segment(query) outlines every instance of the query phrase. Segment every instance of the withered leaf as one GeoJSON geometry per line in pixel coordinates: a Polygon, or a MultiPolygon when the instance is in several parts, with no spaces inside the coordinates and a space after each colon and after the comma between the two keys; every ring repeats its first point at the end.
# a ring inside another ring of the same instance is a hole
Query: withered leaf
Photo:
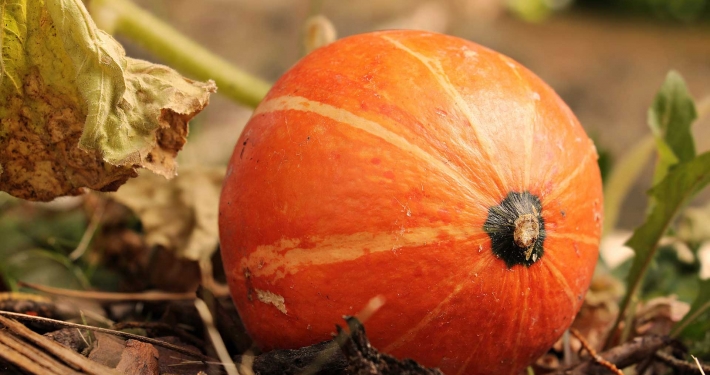
{"type": "Polygon", "coordinates": [[[95,339],[92,343],[91,349],[87,358],[111,368],[116,368],[122,358],[126,343],[123,339],[115,336],[99,332],[93,332],[92,334],[95,339]]]}
{"type": "Polygon", "coordinates": [[[120,373],[128,375],[156,375],[160,373],[158,361],[159,353],[153,345],[130,339],[126,343],[126,345],[116,369],[120,373]]]}
{"type": "Polygon", "coordinates": [[[2,51],[0,62],[0,190],[28,200],[47,201],[59,196],[80,194],[85,188],[113,192],[128,179],[136,176],[137,168],[144,168],[170,178],[175,174],[175,157],[185,142],[188,130],[186,123],[207,105],[210,93],[215,91],[214,82],[200,83],[184,78],[170,68],[126,57],[123,48],[109,35],[97,28],[80,0],[0,0],[0,44],[2,51]]]}
{"type": "Polygon", "coordinates": [[[218,240],[218,214],[219,196],[224,173],[222,168],[187,167],[182,169],[176,178],[168,180],[155,175],[142,173],[140,177],[129,182],[119,191],[110,196],[130,208],[141,220],[147,243],[151,246],[161,246],[174,252],[176,256],[196,261],[207,259],[216,251],[218,240]]]}

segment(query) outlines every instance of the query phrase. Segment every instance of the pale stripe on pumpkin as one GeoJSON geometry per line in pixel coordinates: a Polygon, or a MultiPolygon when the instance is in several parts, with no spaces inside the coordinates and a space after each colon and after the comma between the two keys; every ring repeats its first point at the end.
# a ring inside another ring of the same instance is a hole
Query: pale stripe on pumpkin
{"type": "MultiPolygon", "coordinates": [[[[432,74],[436,80],[443,89],[456,104],[456,105],[468,121],[480,145],[483,158],[482,162],[487,162],[491,163],[495,162],[495,146],[487,139],[481,136],[477,128],[478,124],[466,101],[456,87],[451,82],[447,74],[441,65],[440,61],[430,58],[409,48],[399,41],[387,36],[382,36],[382,38],[390,42],[397,48],[407,53],[422,63],[432,74]]],[[[501,192],[506,192],[510,186],[496,168],[492,168],[497,174],[497,181],[491,181],[497,184],[501,192]]],[[[479,151],[472,147],[467,142],[463,141],[458,144],[472,153],[478,153],[479,151]]],[[[457,141],[455,138],[451,140],[457,141]]]]}
{"type": "Polygon", "coordinates": [[[540,97],[539,93],[533,91],[528,82],[522,78],[518,70],[512,62],[508,64],[519,79],[521,84],[525,85],[530,94],[531,115],[527,117],[528,121],[523,138],[525,141],[525,146],[524,157],[525,163],[523,169],[523,187],[519,190],[524,191],[530,189],[531,184],[530,177],[530,173],[532,169],[533,155],[533,150],[535,138],[535,131],[539,115],[538,104],[539,106],[540,97]]]}
{"type": "Polygon", "coordinates": [[[483,273],[485,269],[492,263],[497,260],[490,252],[486,252],[487,257],[475,263],[471,270],[462,277],[461,274],[454,274],[442,283],[446,284],[455,279],[462,279],[463,281],[457,284],[451,292],[435,307],[428,312],[417,324],[402,335],[394,342],[382,349],[386,352],[390,352],[398,348],[407,342],[413,340],[422,329],[427,328],[432,321],[440,316],[440,315],[446,308],[450,308],[450,301],[456,296],[463,291],[466,286],[470,287],[474,286],[473,282],[478,276],[477,272],[481,272],[481,277],[486,277],[483,273]]]}
{"type": "Polygon", "coordinates": [[[442,236],[448,240],[461,241],[483,232],[478,228],[463,228],[451,226],[429,227],[409,228],[402,232],[379,233],[363,232],[347,235],[332,235],[324,238],[310,237],[306,246],[300,247],[301,243],[300,239],[283,239],[274,244],[258,246],[246,259],[242,259],[242,267],[248,267],[251,274],[258,276],[272,276],[271,280],[276,281],[287,275],[299,272],[302,267],[317,265],[324,265],[354,260],[366,254],[387,251],[395,251],[400,248],[405,247],[421,246],[441,241],[442,236]]]}
{"type": "Polygon", "coordinates": [[[529,83],[520,73],[514,60],[511,59],[504,55],[497,54],[497,57],[506,64],[518,79],[521,86],[525,86],[530,95],[530,108],[531,115],[526,117],[527,123],[524,129],[524,167],[522,171],[522,181],[518,187],[518,191],[526,191],[530,189],[530,172],[532,167],[533,153],[533,146],[535,138],[535,126],[537,122],[538,114],[538,105],[540,98],[539,93],[532,90],[529,83]]]}
{"type": "Polygon", "coordinates": [[[549,238],[562,239],[566,239],[592,246],[599,246],[599,239],[596,237],[579,233],[565,233],[554,231],[546,231],[546,237],[549,238]]]}
{"type": "Polygon", "coordinates": [[[459,370],[456,375],[463,375],[468,367],[471,361],[476,355],[477,353],[472,352],[466,359],[459,370]]]}
{"type": "Polygon", "coordinates": [[[538,112],[537,105],[537,101],[533,98],[533,111],[534,115],[530,117],[528,126],[526,126],[524,140],[525,138],[525,164],[523,170],[523,187],[522,191],[526,190],[530,188],[530,173],[532,168],[534,135],[535,135],[535,126],[537,122],[538,112]]]}
{"type": "Polygon", "coordinates": [[[557,266],[548,254],[544,254],[548,256],[547,257],[546,261],[542,263],[544,267],[546,267],[558,282],[561,285],[562,289],[568,297],[572,306],[577,306],[578,302],[577,296],[575,296],[569,284],[566,279],[557,266]]]}
{"type": "MultiPolygon", "coordinates": [[[[517,352],[524,345],[523,340],[526,331],[529,331],[530,326],[534,324],[528,316],[533,310],[529,310],[529,300],[532,293],[528,293],[527,291],[538,286],[531,280],[532,278],[539,275],[539,273],[527,272],[521,272],[520,275],[519,281],[516,285],[522,293],[520,297],[522,300],[519,309],[519,319],[517,319],[518,326],[513,330],[517,333],[513,350],[513,352],[517,352]],[[523,326],[527,324],[528,326],[523,326]]],[[[517,297],[517,293],[509,293],[513,296],[517,297]]]]}
{"type": "Polygon", "coordinates": [[[341,108],[297,96],[281,96],[261,103],[253,115],[255,115],[280,111],[293,110],[313,113],[364,131],[389,143],[406,152],[410,153],[445,174],[453,183],[462,188],[472,202],[479,202],[490,205],[496,204],[491,198],[472,189],[469,180],[445,163],[412,143],[400,135],[389,130],[380,124],[359,116],[341,108]]]}
{"type": "MultiPolygon", "coordinates": [[[[544,207],[556,199],[557,199],[560,194],[570,192],[569,184],[573,181],[575,181],[580,172],[585,169],[587,163],[590,162],[590,155],[597,155],[591,151],[584,154],[583,159],[575,166],[574,170],[563,177],[563,179],[555,184],[552,193],[547,195],[543,194],[540,198],[544,207]]],[[[551,178],[547,175],[543,181],[555,181],[555,178],[551,178]]],[[[595,173],[590,171],[589,173],[595,173]]]]}

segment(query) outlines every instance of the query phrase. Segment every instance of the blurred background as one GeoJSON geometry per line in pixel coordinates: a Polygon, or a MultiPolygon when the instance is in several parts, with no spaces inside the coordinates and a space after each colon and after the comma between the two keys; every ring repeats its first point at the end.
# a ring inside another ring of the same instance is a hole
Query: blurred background
{"type": "MultiPolygon", "coordinates": [[[[649,130],[646,121],[648,107],[669,70],[674,69],[681,73],[698,103],[702,118],[695,126],[698,152],[710,148],[710,122],[706,114],[710,96],[710,1],[701,0],[443,0],[333,1],[322,0],[300,1],[276,0],[139,0],[138,4],[206,47],[244,70],[273,82],[303,55],[304,24],[311,15],[322,14],[332,22],[339,37],[381,29],[402,28],[422,29],[450,34],[474,41],[503,53],[520,62],[548,82],[570,106],[595,141],[603,157],[602,164],[609,166],[649,130]]],[[[231,153],[234,143],[252,112],[217,95],[191,126],[192,138],[181,156],[183,164],[192,163],[223,165],[231,153]]],[[[644,192],[650,183],[652,169],[650,163],[644,176],[634,187],[620,217],[620,227],[630,229],[642,222],[646,203],[644,192]]],[[[128,40],[119,38],[130,56],[158,60],[128,40]]]]}

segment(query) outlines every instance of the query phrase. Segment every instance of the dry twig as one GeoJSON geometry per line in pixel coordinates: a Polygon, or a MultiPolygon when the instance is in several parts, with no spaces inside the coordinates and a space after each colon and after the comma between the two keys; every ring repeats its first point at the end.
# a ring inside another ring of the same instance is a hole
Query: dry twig
{"type": "Polygon", "coordinates": [[[228,375],[239,375],[239,373],[236,366],[232,360],[226,347],[219,333],[214,324],[214,319],[206,303],[202,300],[196,298],[195,305],[199,314],[202,319],[210,339],[223,367],[228,375]]]}
{"type": "Polygon", "coordinates": [[[658,351],[660,352],[655,353],[655,358],[656,358],[668,366],[676,370],[680,370],[683,374],[703,374],[707,371],[710,372],[710,366],[702,365],[698,362],[697,364],[688,362],[678,359],[667,353],[658,351]]]}
{"type": "Polygon", "coordinates": [[[205,343],[203,340],[186,331],[178,326],[176,326],[160,322],[120,322],[112,325],[112,329],[119,331],[126,329],[138,328],[143,329],[149,332],[151,336],[166,336],[173,335],[180,338],[182,340],[197,347],[204,347],[205,343]]]}
{"type": "MultiPolygon", "coordinates": [[[[670,343],[670,339],[666,337],[656,336],[641,336],[621,345],[599,354],[600,357],[613,364],[618,368],[624,368],[637,363],[651,356],[660,349],[666,346],[670,343]]],[[[596,374],[603,375],[608,374],[609,369],[600,365],[593,359],[591,359],[571,366],[563,368],[552,374],[555,375],[592,375],[596,374]]]]}
{"type": "Polygon", "coordinates": [[[702,365],[701,364],[698,359],[698,358],[692,355],[691,356],[695,362],[697,366],[700,370],[702,374],[702,375],[706,375],[702,365]]]}
{"type": "Polygon", "coordinates": [[[0,311],[0,319],[6,319],[1,317],[3,316],[18,320],[38,323],[43,324],[47,324],[58,327],[66,327],[84,329],[91,331],[104,333],[128,339],[132,339],[143,342],[163,347],[174,351],[183,354],[205,361],[215,361],[211,357],[159,340],[142,336],[114,330],[90,326],[45,318],[9,312],[0,311]]]}
{"type": "Polygon", "coordinates": [[[18,282],[18,285],[36,290],[45,293],[57,296],[73,298],[88,299],[103,302],[153,301],[191,300],[195,299],[195,292],[178,293],[158,292],[122,293],[87,291],[71,290],[51,287],[35,284],[23,282],[18,282]]]}
{"type": "Polygon", "coordinates": [[[2,346],[0,356],[17,366],[35,374],[76,374],[80,371],[86,374],[99,375],[119,374],[114,370],[93,361],[52,340],[32,331],[17,321],[0,316],[0,324],[14,335],[3,334],[2,346]],[[49,354],[55,357],[53,359],[49,354]]]}
{"type": "Polygon", "coordinates": [[[584,350],[586,350],[595,361],[617,375],[624,375],[623,372],[614,365],[597,354],[597,353],[588,343],[585,338],[581,335],[579,331],[571,327],[570,331],[581,343],[584,350]]]}

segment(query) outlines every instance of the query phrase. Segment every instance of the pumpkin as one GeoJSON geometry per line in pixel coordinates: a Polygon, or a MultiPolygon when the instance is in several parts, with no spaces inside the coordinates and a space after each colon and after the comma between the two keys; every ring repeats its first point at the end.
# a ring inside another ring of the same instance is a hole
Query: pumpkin
{"type": "Polygon", "coordinates": [[[455,37],[417,31],[383,31],[348,37],[321,48],[302,59],[275,83],[242,132],[228,166],[220,202],[219,224],[222,255],[232,296],[247,331],[262,349],[297,348],[329,339],[344,315],[354,315],[375,296],[383,296],[385,304],[364,323],[372,345],[397,357],[407,357],[450,374],[514,374],[543,354],[564,333],[580,308],[597,260],[602,218],[602,188],[595,147],[569,108],[543,81],[515,61],[489,49],[455,37]]]}

